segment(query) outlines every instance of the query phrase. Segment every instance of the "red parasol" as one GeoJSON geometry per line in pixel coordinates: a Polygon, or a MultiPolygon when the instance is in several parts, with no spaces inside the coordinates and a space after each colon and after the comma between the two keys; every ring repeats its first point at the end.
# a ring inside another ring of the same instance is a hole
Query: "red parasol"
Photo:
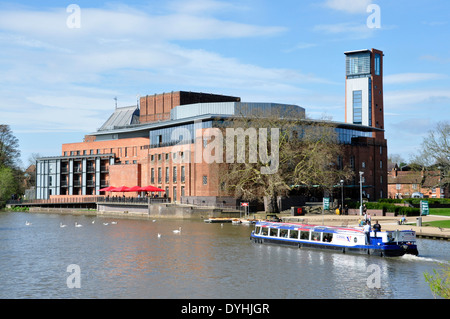
{"type": "Polygon", "coordinates": [[[120,186],[122,187],[115,187],[110,190],[110,191],[115,192],[128,192],[130,188],[125,186],[120,186]]]}
{"type": "Polygon", "coordinates": [[[114,187],[110,186],[108,186],[108,187],[100,189],[98,190],[101,191],[112,191],[113,188],[114,190],[114,187]]]}
{"type": "Polygon", "coordinates": [[[148,185],[149,186],[141,187],[141,191],[154,192],[165,192],[165,190],[158,188],[154,186],[148,185]]]}

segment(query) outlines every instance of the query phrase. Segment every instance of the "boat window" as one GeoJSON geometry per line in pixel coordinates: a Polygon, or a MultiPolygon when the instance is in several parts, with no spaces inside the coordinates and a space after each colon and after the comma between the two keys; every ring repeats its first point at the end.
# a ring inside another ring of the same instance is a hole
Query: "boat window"
{"type": "Polygon", "coordinates": [[[280,229],[280,232],[279,237],[286,238],[288,237],[288,230],[286,229],[280,229]]]}
{"type": "Polygon", "coordinates": [[[312,233],[311,240],[316,241],[321,241],[321,232],[315,232],[313,231],[312,233]]]}
{"type": "Polygon", "coordinates": [[[323,233],[323,237],[322,241],[325,242],[330,242],[332,241],[332,237],[333,237],[331,233],[323,233]]]}
{"type": "Polygon", "coordinates": [[[266,227],[262,227],[261,230],[261,235],[267,236],[268,234],[268,230],[270,230],[266,227]]]}
{"type": "Polygon", "coordinates": [[[298,239],[299,232],[296,230],[290,230],[289,237],[289,238],[294,239],[298,239]]]}
{"type": "Polygon", "coordinates": [[[270,228],[269,235],[270,236],[272,236],[277,237],[278,235],[278,229],[274,228],[270,228]]]}
{"type": "Polygon", "coordinates": [[[255,230],[255,234],[260,234],[261,232],[261,228],[263,227],[257,226],[256,226],[255,230]]]}
{"type": "Polygon", "coordinates": [[[309,238],[310,232],[308,231],[301,231],[300,234],[300,239],[309,240],[309,238]]]}

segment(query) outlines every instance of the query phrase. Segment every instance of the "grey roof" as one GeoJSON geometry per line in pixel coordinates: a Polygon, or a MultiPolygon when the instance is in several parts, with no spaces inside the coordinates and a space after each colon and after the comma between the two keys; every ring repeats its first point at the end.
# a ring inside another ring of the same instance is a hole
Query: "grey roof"
{"type": "Polygon", "coordinates": [[[246,116],[255,113],[263,112],[265,114],[282,114],[285,112],[288,114],[296,113],[303,118],[305,114],[305,108],[295,105],[275,103],[247,102],[213,102],[211,103],[201,103],[182,105],[176,107],[171,110],[171,119],[174,120],[192,117],[201,115],[210,114],[235,115],[235,116],[240,115],[246,116]]]}
{"type": "Polygon", "coordinates": [[[125,126],[139,123],[139,109],[135,104],[134,106],[122,107],[118,107],[115,111],[109,118],[97,131],[102,131],[114,129],[116,127],[121,127],[125,126]]]}

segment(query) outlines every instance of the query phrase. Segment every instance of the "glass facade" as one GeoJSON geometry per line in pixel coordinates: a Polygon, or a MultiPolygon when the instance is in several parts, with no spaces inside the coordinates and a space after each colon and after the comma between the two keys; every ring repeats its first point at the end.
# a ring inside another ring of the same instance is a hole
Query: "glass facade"
{"type": "Polygon", "coordinates": [[[363,53],[357,53],[349,55],[347,55],[346,60],[346,75],[349,76],[357,76],[366,75],[370,74],[370,52],[365,52],[363,53]]]}
{"type": "Polygon", "coordinates": [[[352,99],[353,103],[353,123],[356,124],[362,124],[362,90],[355,90],[354,92],[353,90],[353,95],[352,99]]]}
{"type": "Polygon", "coordinates": [[[190,144],[194,143],[195,137],[195,129],[212,128],[212,121],[201,121],[203,122],[186,124],[158,129],[150,131],[150,148],[154,148],[170,146],[182,144],[190,144]]]}
{"type": "Polygon", "coordinates": [[[351,139],[354,137],[372,137],[372,132],[367,132],[356,130],[344,128],[335,128],[336,132],[338,136],[339,143],[344,144],[351,144],[351,139]]]}

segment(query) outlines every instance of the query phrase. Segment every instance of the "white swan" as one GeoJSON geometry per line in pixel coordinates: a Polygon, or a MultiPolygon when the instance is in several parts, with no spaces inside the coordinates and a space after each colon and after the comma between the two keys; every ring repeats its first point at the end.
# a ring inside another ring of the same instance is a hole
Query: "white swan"
{"type": "Polygon", "coordinates": [[[93,220],[92,223],[93,225],[95,222],[95,220],[93,220]]]}
{"type": "Polygon", "coordinates": [[[77,223],[76,221],[75,223],[75,227],[82,227],[82,225],[77,223]]]}
{"type": "Polygon", "coordinates": [[[116,224],[118,223],[114,221],[112,222],[110,223],[112,224],[116,224]]]}
{"type": "Polygon", "coordinates": [[[159,232],[157,236],[159,237],[157,238],[161,238],[161,234],[159,232]]]}
{"type": "Polygon", "coordinates": [[[181,229],[182,229],[180,226],[178,230],[173,230],[173,233],[181,233],[181,229]]]}
{"type": "Polygon", "coordinates": [[[104,226],[105,224],[105,226],[110,224],[108,223],[103,223],[104,226]]]}
{"type": "Polygon", "coordinates": [[[156,220],[152,220],[152,222],[156,222],[156,220]]]}
{"type": "Polygon", "coordinates": [[[31,223],[27,221],[26,221],[25,225],[27,226],[31,225],[31,223]]]}
{"type": "Polygon", "coordinates": [[[61,222],[60,225],[61,228],[66,227],[66,225],[61,222]]]}

